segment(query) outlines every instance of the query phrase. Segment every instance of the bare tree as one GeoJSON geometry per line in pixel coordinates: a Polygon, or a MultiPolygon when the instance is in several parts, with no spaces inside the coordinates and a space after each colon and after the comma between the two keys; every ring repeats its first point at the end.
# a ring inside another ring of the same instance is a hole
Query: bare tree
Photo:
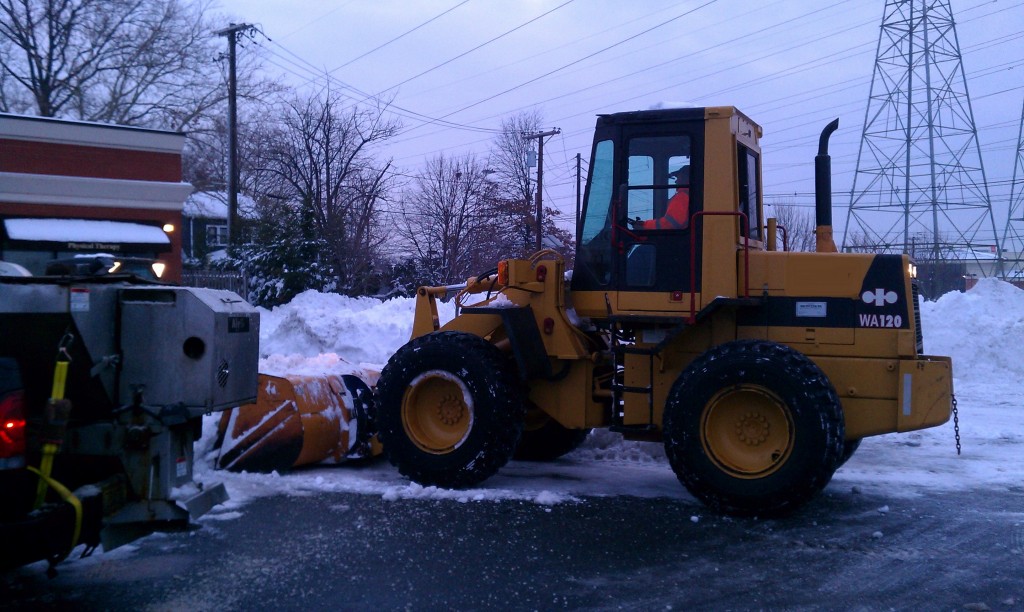
{"type": "MultiPolygon", "coordinates": [[[[238,160],[240,176],[240,191],[255,197],[267,194],[275,194],[280,178],[266,167],[266,152],[272,150],[283,137],[283,127],[276,116],[280,113],[280,97],[274,84],[267,82],[260,86],[266,98],[247,102],[240,110],[238,120],[238,160]]],[[[228,135],[227,116],[220,107],[214,111],[198,119],[188,131],[183,158],[183,178],[199,191],[218,191],[226,194],[227,184],[228,135]]]]}
{"type": "Polygon", "coordinates": [[[543,119],[539,111],[531,110],[510,116],[502,121],[501,130],[492,147],[490,163],[500,184],[499,196],[504,202],[502,209],[498,211],[501,215],[503,232],[507,240],[516,246],[516,255],[524,255],[533,250],[536,242],[535,189],[533,170],[528,164],[528,153],[533,147],[530,135],[539,131],[543,119]]]}
{"type": "Polygon", "coordinates": [[[399,127],[395,121],[386,119],[381,108],[346,107],[341,98],[328,92],[305,99],[296,99],[286,104],[281,132],[274,143],[269,141],[260,173],[263,188],[277,197],[297,204],[311,216],[314,229],[326,246],[325,256],[336,279],[335,289],[340,292],[356,295],[372,290],[371,276],[380,255],[380,247],[386,238],[382,228],[382,204],[388,197],[393,182],[388,172],[391,162],[377,160],[373,149],[396,134],[399,127]]]}
{"type": "MultiPolygon", "coordinates": [[[[259,157],[278,136],[277,114],[280,110],[280,102],[290,91],[280,83],[262,76],[263,51],[259,45],[244,45],[244,51],[238,54],[236,70],[238,109],[237,123],[238,135],[238,160],[242,191],[255,195],[262,193],[253,186],[252,174],[259,171],[260,165],[259,157]]],[[[226,56],[220,53],[220,75],[216,90],[220,103],[195,116],[187,126],[187,138],[183,161],[184,179],[190,182],[199,190],[227,191],[228,125],[226,97],[228,76],[226,56]]]]}
{"type": "Polygon", "coordinates": [[[806,252],[813,251],[816,245],[815,228],[815,222],[813,212],[807,209],[798,206],[791,202],[776,202],[773,206],[778,225],[785,229],[784,233],[789,250],[806,252]]]}
{"type": "MultiPolygon", "coordinates": [[[[535,166],[529,166],[530,152],[536,149],[536,141],[532,136],[541,130],[542,116],[536,109],[509,116],[502,121],[501,131],[493,143],[489,164],[498,183],[498,201],[492,213],[499,222],[496,232],[507,245],[507,255],[526,256],[535,250],[537,231],[535,166]]],[[[555,243],[565,245],[563,254],[571,260],[574,247],[573,233],[557,226],[555,221],[562,213],[553,207],[544,207],[542,234],[555,243]]]]}
{"type": "Polygon", "coordinates": [[[147,125],[179,130],[219,103],[224,96],[216,62],[219,41],[213,35],[205,0],[0,0],[0,108],[6,111],[133,125],[147,125]]]}
{"type": "Polygon", "coordinates": [[[485,166],[472,155],[450,157],[440,154],[428,160],[424,169],[416,177],[398,218],[399,232],[411,247],[416,266],[426,276],[418,282],[447,284],[463,281],[471,275],[481,273],[493,267],[501,256],[502,245],[494,233],[498,224],[493,214],[497,185],[488,180],[485,166]]]}

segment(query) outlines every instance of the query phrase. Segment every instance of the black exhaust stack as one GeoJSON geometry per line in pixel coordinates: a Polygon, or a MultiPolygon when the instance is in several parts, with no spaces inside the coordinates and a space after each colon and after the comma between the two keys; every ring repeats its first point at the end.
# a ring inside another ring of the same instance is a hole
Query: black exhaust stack
{"type": "Polygon", "coordinates": [[[831,159],[828,153],[828,141],[831,135],[840,126],[838,118],[828,124],[821,133],[819,140],[819,149],[815,161],[815,174],[816,234],[816,252],[838,252],[833,239],[832,221],[831,178],[831,159]]]}

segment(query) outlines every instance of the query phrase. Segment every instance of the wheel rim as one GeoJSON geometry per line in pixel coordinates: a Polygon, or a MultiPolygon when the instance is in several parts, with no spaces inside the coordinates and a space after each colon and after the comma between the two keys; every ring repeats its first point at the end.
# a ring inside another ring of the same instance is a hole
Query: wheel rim
{"type": "Polygon", "coordinates": [[[448,371],[432,370],[419,375],[409,383],[402,401],[402,423],[409,438],[419,449],[432,454],[445,454],[458,448],[468,437],[473,425],[473,412],[471,395],[463,382],[448,371]]]}
{"type": "Polygon", "coordinates": [[[773,473],[786,463],[793,448],[793,425],[788,408],[779,397],[767,389],[754,385],[741,385],[719,392],[705,405],[701,422],[701,440],[706,454],[721,469],[736,477],[752,479],[764,477],[773,473]]]}

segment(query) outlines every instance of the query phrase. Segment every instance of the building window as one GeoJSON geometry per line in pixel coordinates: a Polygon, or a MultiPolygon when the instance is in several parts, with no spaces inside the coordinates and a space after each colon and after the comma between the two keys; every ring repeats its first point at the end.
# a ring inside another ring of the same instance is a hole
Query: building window
{"type": "Polygon", "coordinates": [[[206,242],[207,246],[212,246],[216,247],[227,246],[228,242],[228,225],[206,225],[206,242]]]}

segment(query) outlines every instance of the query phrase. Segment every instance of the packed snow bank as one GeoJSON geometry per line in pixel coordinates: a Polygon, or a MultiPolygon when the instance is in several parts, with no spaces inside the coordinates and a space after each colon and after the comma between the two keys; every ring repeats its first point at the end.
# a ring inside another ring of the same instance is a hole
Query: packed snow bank
{"type": "Polygon", "coordinates": [[[969,380],[974,383],[1024,380],[1024,361],[1021,357],[1021,351],[1024,347],[1024,290],[997,279],[983,279],[967,293],[952,292],[944,295],[934,302],[925,302],[922,306],[922,322],[926,353],[953,356],[954,375],[957,380],[969,380]]]}
{"type": "MultiPolygon", "coordinates": [[[[287,304],[269,310],[261,309],[260,351],[263,358],[278,355],[295,355],[312,358],[325,354],[333,354],[352,364],[373,364],[379,366],[385,364],[392,354],[409,340],[411,335],[415,303],[415,298],[396,298],[385,301],[368,297],[355,298],[312,291],[306,291],[287,304]]],[[[454,316],[454,304],[438,302],[439,317],[443,323],[454,316]]]]}
{"type": "MultiPolygon", "coordinates": [[[[1017,355],[1024,342],[1024,291],[990,278],[964,294],[952,293],[921,307],[926,351],[953,357],[963,454],[956,455],[953,423],[923,431],[866,438],[854,457],[838,471],[830,487],[846,487],[896,498],[943,490],[1024,486],[1019,467],[1024,448],[1024,364],[1017,355]]],[[[479,487],[461,492],[420,486],[400,476],[387,462],[334,466],[320,466],[271,475],[214,472],[210,441],[215,433],[214,416],[204,423],[204,437],[197,446],[197,457],[205,457],[196,470],[201,481],[225,482],[233,500],[210,516],[235,516],[249,498],[277,494],[304,495],[327,491],[380,495],[385,500],[433,498],[465,502],[518,500],[550,505],[590,496],[615,495],[691,499],[669,468],[661,443],[625,442],[619,435],[603,430],[594,432],[578,450],[557,461],[546,463],[512,462],[479,487]]],[[[370,377],[410,337],[415,301],[411,299],[376,300],[306,292],[290,303],[262,313],[261,346],[263,371],[277,374],[356,373],[370,377]]],[[[438,304],[442,322],[453,317],[453,304],[438,304]]]]}
{"type": "Polygon", "coordinates": [[[884,435],[865,439],[857,453],[836,475],[833,483],[851,483],[864,490],[878,491],[895,497],[920,494],[932,490],[959,490],[980,487],[1022,487],[1024,482],[1019,465],[1024,453],[1024,364],[1019,355],[1024,342],[1024,290],[997,279],[983,279],[967,293],[952,292],[922,306],[922,327],[926,353],[951,356],[953,360],[954,390],[958,403],[958,423],[953,420],[942,426],[909,433],[884,435]],[[960,433],[962,455],[955,450],[957,425],[960,433]]]}
{"type": "MultiPolygon", "coordinates": [[[[385,301],[367,297],[356,298],[306,291],[289,303],[270,310],[261,310],[261,366],[275,373],[357,373],[359,365],[378,369],[410,338],[415,307],[414,298],[396,298],[385,301]]],[[[952,292],[922,306],[922,321],[926,353],[953,356],[955,378],[974,382],[1024,380],[1024,360],[1018,356],[1024,340],[1024,291],[997,279],[983,279],[967,293],[952,292]]],[[[442,323],[454,317],[454,304],[438,302],[438,309],[442,323]]]]}

